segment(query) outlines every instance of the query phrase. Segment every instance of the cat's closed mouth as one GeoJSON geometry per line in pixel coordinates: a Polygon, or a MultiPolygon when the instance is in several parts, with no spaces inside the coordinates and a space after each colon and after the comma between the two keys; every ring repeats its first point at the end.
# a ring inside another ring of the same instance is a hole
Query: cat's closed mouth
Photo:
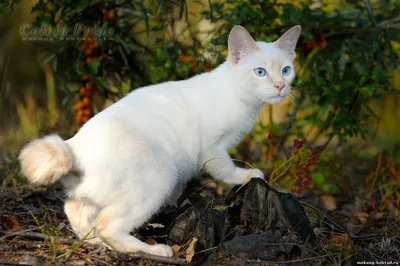
{"type": "Polygon", "coordinates": [[[278,95],[276,96],[274,96],[268,99],[268,103],[272,104],[277,103],[283,100],[284,96],[278,95]]]}

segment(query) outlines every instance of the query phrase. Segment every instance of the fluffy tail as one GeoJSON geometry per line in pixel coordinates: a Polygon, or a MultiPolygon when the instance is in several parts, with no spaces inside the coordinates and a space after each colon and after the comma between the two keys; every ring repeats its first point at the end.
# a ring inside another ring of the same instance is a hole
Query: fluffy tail
{"type": "Polygon", "coordinates": [[[27,178],[30,183],[41,185],[46,185],[54,183],[71,170],[73,165],[73,155],[67,143],[66,143],[57,135],[50,135],[40,139],[36,139],[25,146],[20,153],[19,160],[23,175],[27,178]]]}

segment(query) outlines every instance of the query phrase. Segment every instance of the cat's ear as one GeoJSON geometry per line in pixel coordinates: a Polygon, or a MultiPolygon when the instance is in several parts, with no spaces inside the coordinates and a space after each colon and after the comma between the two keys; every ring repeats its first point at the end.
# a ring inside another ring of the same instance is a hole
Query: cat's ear
{"type": "Polygon", "coordinates": [[[234,64],[236,64],[244,57],[251,53],[260,49],[256,43],[248,32],[244,27],[238,25],[234,26],[229,35],[228,40],[228,48],[229,52],[227,60],[234,64]]]}
{"type": "Polygon", "coordinates": [[[278,48],[287,52],[292,58],[293,59],[296,57],[295,48],[298,40],[301,33],[301,26],[298,25],[293,27],[286,32],[274,43],[276,48],[278,48]]]}

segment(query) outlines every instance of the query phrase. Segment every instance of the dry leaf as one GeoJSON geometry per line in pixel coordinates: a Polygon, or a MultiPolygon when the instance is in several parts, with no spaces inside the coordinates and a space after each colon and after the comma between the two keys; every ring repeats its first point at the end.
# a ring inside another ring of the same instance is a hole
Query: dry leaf
{"type": "Polygon", "coordinates": [[[353,213],[353,216],[356,218],[363,224],[367,222],[367,218],[369,217],[369,214],[365,212],[357,212],[353,213]]]}
{"type": "Polygon", "coordinates": [[[7,218],[7,224],[8,230],[13,231],[18,231],[22,230],[22,227],[20,225],[16,216],[12,215],[7,218]]]}
{"type": "Polygon", "coordinates": [[[195,254],[195,246],[198,240],[198,239],[194,237],[191,241],[187,250],[186,251],[186,261],[187,263],[191,263],[192,259],[195,254]]]}
{"type": "Polygon", "coordinates": [[[178,258],[185,257],[186,253],[185,251],[181,251],[179,250],[183,247],[178,245],[174,245],[171,247],[174,253],[174,257],[178,258]]]}
{"type": "Polygon", "coordinates": [[[336,209],[337,209],[336,199],[333,196],[329,195],[322,195],[321,197],[320,195],[320,200],[321,200],[323,205],[327,210],[332,211],[336,209]]]}

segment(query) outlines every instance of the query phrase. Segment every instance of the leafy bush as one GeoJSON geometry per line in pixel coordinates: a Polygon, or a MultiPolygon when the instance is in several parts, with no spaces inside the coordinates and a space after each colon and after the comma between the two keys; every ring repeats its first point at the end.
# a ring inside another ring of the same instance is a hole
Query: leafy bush
{"type": "Polygon", "coordinates": [[[249,30],[253,35],[264,41],[274,41],[291,26],[298,24],[302,25],[303,33],[298,45],[298,77],[294,86],[298,92],[297,109],[288,115],[287,123],[280,128],[279,134],[287,136],[292,134],[299,137],[304,137],[303,125],[310,123],[321,129],[318,135],[326,134],[331,139],[336,135],[342,142],[351,137],[358,136],[366,137],[369,130],[369,119],[374,118],[374,114],[368,105],[371,100],[380,99],[385,92],[393,91],[389,84],[390,70],[396,67],[398,56],[394,48],[394,42],[400,41],[400,20],[398,16],[400,9],[400,4],[395,2],[389,4],[384,1],[380,1],[373,7],[369,1],[351,1],[347,7],[340,8],[327,12],[322,4],[306,1],[300,4],[282,3],[275,1],[249,1],[230,0],[217,2],[212,5],[212,14],[204,11],[204,16],[219,26],[213,31],[212,45],[225,45],[229,31],[235,24],[240,24],[249,30]],[[307,108],[307,116],[300,118],[296,116],[299,111],[307,108]]]}
{"type": "MultiPolygon", "coordinates": [[[[307,0],[300,2],[265,0],[221,0],[205,1],[200,16],[212,25],[207,43],[200,37],[204,32],[197,22],[200,17],[192,14],[185,0],[157,1],[126,0],[106,1],[39,0],[31,10],[37,14],[35,26],[70,26],[83,25],[87,28],[98,30],[102,27],[113,30],[112,34],[99,39],[90,32],[82,32],[78,40],[72,40],[56,38],[51,42],[44,42],[49,49],[46,62],[51,63],[56,71],[57,89],[68,96],[61,102],[67,107],[75,106],[78,127],[104,106],[106,99],[116,100],[135,88],[169,80],[180,80],[211,69],[225,59],[227,38],[232,26],[242,24],[257,40],[274,41],[290,27],[297,24],[302,26],[303,32],[298,44],[297,65],[298,74],[294,87],[296,94],[295,107],[288,112],[286,121],[278,125],[271,119],[268,125],[260,123],[247,142],[261,141],[260,153],[247,153],[250,161],[262,164],[257,166],[269,170],[273,178],[298,175],[297,166],[305,167],[305,163],[316,148],[304,148],[305,158],[292,154],[287,159],[283,154],[294,139],[305,139],[310,147],[315,146],[315,140],[322,135],[326,140],[317,151],[323,151],[334,137],[343,143],[354,137],[368,138],[371,131],[369,127],[371,120],[378,119],[368,104],[372,101],[379,100],[386,94],[399,92],[395,88],[391,88],[390,77],[397,66],[398,52],[395,48],[400,39],[400,21],[399,17],[400,5],[399,1],[385,1],[353,0],[333,8],[323,2],[307,0]],[[318,132],[311,138],[306,126],[311,125],[318,128],[318,132]],[[282,165],[292,167],[281,173],[282,165]]],[[[310,175],[328,190],[323,178],[314,167],[303,171],[306,175],[298,185],[308,181],[310,175]]],[[[243,151],[247,141],[238,149],[243,151]]],[[[7,5],[12,8],[13,2],[7,5]]]]}

